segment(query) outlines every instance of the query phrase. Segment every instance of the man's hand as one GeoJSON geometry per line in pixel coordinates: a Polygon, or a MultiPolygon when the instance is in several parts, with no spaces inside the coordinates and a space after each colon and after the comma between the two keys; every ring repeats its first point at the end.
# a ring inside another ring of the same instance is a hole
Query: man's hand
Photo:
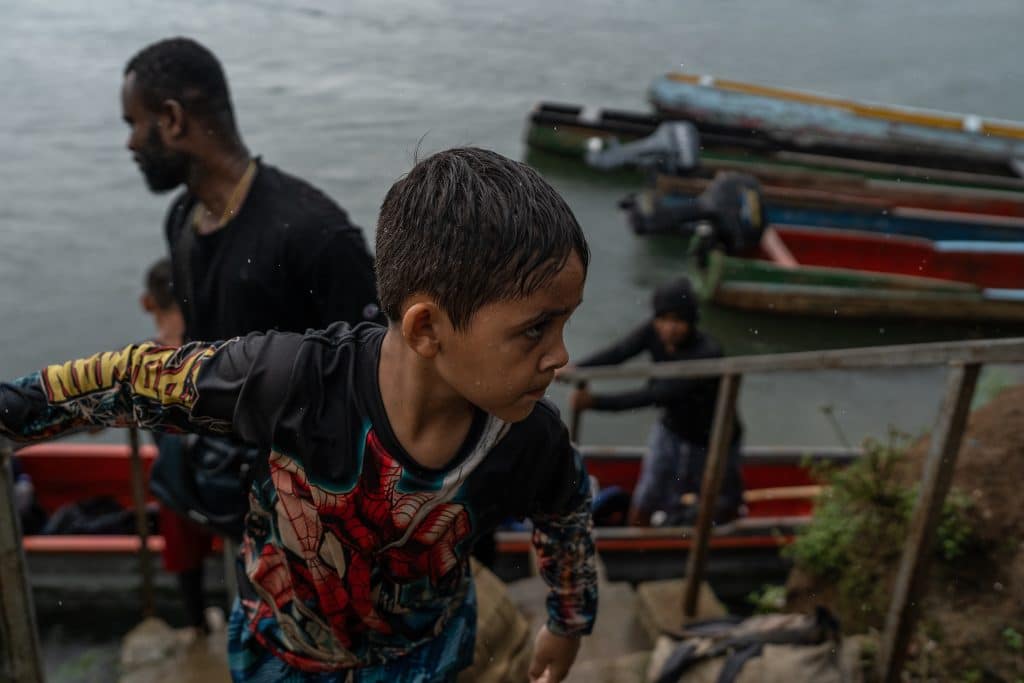
{"type": "Polygon", "coordinates": [[[591,409],[594,403],[594,399],[588,388],[583,388],[575,389],[570,395],[569,400],[570,406],[572,410],[579,412],[591,409]]]}
{"type": "Polygon", "coordinates": [[[565,678],[575,659],[580,646],[580,637],[558,635],[549,631],[546,625],[539,632],[535,640],[533,657],[529,669],[530,683],[558,683],[565,678]]]}

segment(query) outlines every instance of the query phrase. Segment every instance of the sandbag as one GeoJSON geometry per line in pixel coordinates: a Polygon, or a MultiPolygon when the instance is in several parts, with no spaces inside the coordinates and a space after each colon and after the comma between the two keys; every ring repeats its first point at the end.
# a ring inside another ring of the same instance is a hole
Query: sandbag
{"type": "Polygon", "coordinates": [[[840,668],[838,624],[826,610],[819,610],[814,616],[786,614],[757,616],[742,620],[735,617],[698,622],[688,625],[681,640],[663,637],[658,640],[648,670],[647,683],[840,683],[844,680],[840,668]]]}
{"type": "Polygon", "coordinates": [[[472,559],[472,570],[475,583],[478,606],[477,631],[473,665],[459,674],[458,683],[521,683],[528,680],[528,670],[532,647],[532,636],[526,619],[509,597],[505,584],[484,566],[472,559]]]}

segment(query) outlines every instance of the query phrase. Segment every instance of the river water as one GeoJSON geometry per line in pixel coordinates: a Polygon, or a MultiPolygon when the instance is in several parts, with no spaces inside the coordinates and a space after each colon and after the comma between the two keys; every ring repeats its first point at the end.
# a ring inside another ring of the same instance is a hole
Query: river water
{"type": "MultiPolygon", "coordinates": [[[[123,64],[140,47],[164,36],[184,34],[198,38],[220,55],[229,76],[241,128],[250,148],[270,162],[310,180],[338,200],[371,237],[379,204],[390,184],[410,167],[414,156],[456,145],[477,144],[523,159],[522,135],[527,112],[540,99],[644,110],[644,91],[652,76],[674,68],[877,101],[1024,119],[1024,77],[1018,49],[1024,6],[1019,0],[855,0],[693,0],[597,0],[573,3],[527,0],[506,4],[452,0],[315,2],[311,0],[158,3],[151,0],[0,0],[0,112],[0,377],[10,378],[52,362],[115,347],[151,332],[137,302],[144,270],[164,251],[160,225],[170,197],[149,195],[126,151],[118,97],[123,64]]],[[[935,414],[943,378],[938,370],[752,377],[744,382],[741,407],[750,444],[834,444],[884,434],[890,425],[912,433],[927,428],[935,414]],[[834,423],[821,409],[832,406],[834,423]]],[[[583,306],[567,331],[571,353],[581,355],[612,339],[645,316],[650,288],[681,270],[681,244],[633,238],[614,206],[634,185],[633,181],[596,175],[540,158],[536,164],[572,204],[591,241],[593,260],[583,306]]],[[[960,338],[1011,331],[921,326],[913,321],[868,326],[837,321],[797,321],[705,310],[704,325],[734,354],[960,338]]],[[[645,411],[621,416],[586,416],[584,441],[604,443],[640,443],[653,414],[645,411]]],[[[1017,378],[1011,369],[995,369],[984,376],[983,394],[1017,378]]],[[[564,405],[564,393],[556,387],[551,396],[564,405]]]]}

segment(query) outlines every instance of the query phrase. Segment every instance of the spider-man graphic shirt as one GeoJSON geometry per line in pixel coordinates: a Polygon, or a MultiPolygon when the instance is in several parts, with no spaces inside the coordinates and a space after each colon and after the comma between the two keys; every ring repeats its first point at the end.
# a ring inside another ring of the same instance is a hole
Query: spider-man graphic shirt
{"type": "Polygon", "coordinates": [[[160,431],[232,432],[268,453],[267,466],[254,480],[240,561],[239,609],[229,643],[233,671],[257,666],[269,653],[292,669],[311,673],[380,666],[432,647],[449,658],[452,672],[471,664],[476,625],[468,557],[474,542],[509,517],[531,519],[541,574],[551,588],[547,601],[548,627],[557,634],[589,634],[596,614],[597,590],[588,476],[555,409],[542,400],[527,419],[511,424],[479,411],[458,454],[441,470],[419,466],[400,445],[388,422],[378,387],[378,367],[385,328],[369,324],[351,328],[340,322],[323,331],[301,335],[270,332],[217,343],[193,343],[175,350],[146,343],[54,366],[0,386],[0,432],[19,440],[44,438],[87,426],[137,426],[160,431]]]}

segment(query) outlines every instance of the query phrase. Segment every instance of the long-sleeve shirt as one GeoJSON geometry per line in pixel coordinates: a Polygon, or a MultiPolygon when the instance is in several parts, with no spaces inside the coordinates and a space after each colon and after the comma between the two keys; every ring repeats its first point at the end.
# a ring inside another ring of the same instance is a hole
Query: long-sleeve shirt
{"type": "Polygon", "coordinates": [[[232,433],[268,453],[268,473],[254,481],[241,558],[240,598],[248,626],[231,651],[271,652],[302,672],[327,671],[386,663],[437,637],[462,644],[454,650],[471,655],[476,623],[464,615],[471,577],[467,560],[474,541],[509,516],[532,519],[542,575],[552,588],[548,601],[549,629],[562,634],[588,634],[595,618],[597,591],[588,476],[554,408],[542,401],[525,421],[511,424],[479,411],[460,451],[444,469],[426,469],[410,457],[394,435],[381,401],[377,371],[385,328],[368,324],[354,329],[340,323],[324,331],[302,335],[271,332],[213,344],[193,343],[175,350],[146,343],[47,368],[0,387],[0,432],[18,439],[38,439],[88,425],[123,426],[133,424],[153,430],[232,433]]]}
{"type": "MultiPolygon", "coordinates": [[[[594,410],[619,411],[655,405],[663,409],[661,419],[663,425],[682,439],[700,445],[707,445],[710,439],[719,382],[718,378],[651,378],[644,387],[631,391],[614,394],[598,394],[594,396],[594,410]]],[[[616,365],[647,351],[654,362],[679,361],[722,357],[721,347],[714,339],[698,330],[693,330],[681,346],[670,352],[660,340],[652,321],[647,321],[610,346],[577,362],[578,367],[616,365]]],[[[737,419],[733,433],[735,440],[741,436],[741,426],[737,419]]]]}
{"type": "Polygon", "coordinates": [[[175,294],[185,318],[187,340],[225,340],[251,332],[286,331],[301,333],[311,329],[322,329],[339,320],[353,325],[378,318],[373,261],[360,229],[351,223],[345,211],[323,193],[301,180],[257,159],[257,170],[245,200],[236,214],[225,226],[209,234],[194,234],[191,223],[197,197],[186,190],[171,204],[165,226],[174,274],[175,294]]]}

